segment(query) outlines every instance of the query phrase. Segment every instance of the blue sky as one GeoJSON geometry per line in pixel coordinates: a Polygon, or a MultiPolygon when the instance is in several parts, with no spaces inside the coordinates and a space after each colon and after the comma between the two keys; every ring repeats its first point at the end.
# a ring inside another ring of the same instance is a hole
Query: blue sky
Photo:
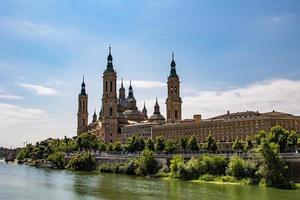
{"type": "Polygon", "coordinates": [[[108,48],[110,43],[119,80],[122,76],[128,85],[128,80],[132,79],[139,107],[146,101],[148,113],[152,114],[155,97],[159,98],[162,113],[164,114],[166,93],[165,83],[169,70],[171,52],[175,51],[177,70],[181,80],[183,103],[183,116],[190,119],[194,113],[200,113],[205,118],[224,113],[228,110],[234,112],[248,110],[258,110],[266,112],[274,109],[300,115],[299,103],[300,99],[300,2],[296,0],[275,1],[259,0],[222,1],[216,0],[203,1],[199,0],[157,0],[133,1],[111,0],[63,1],[55,0],[33,1],[35,0],[17,1],[0,1],[0,146],[21,146],[25,141],[32,142],[49,137],[71,136],[75,134],[76,126],[77,98],[83,74],[85,76],[89,98],[89,107],[90,117],[95,107],[99,112],[102,90],[102,73],[105,67],[108,48]]]}

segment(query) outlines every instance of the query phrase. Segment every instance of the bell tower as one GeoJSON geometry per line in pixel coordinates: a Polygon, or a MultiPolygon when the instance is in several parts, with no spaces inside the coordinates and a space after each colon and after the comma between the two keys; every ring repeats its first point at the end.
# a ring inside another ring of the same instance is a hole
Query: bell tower
{"type": "Polygon", "coordinates": [[[84,132],[88,124],[88,96],[86,92],[85,87],[84,77],[83,76],[83,81],[81,85],[81,91],[78,97],[78,104],[77,121],[77,135],[79,135],[84,132]]]}
{"type": "Polygon", "coordinates": [[[102,115],[101,117],[103,125],[103,134],[104,138],[103,138],[105,143],[115,142],[117,139],[117,131],[118,127],[117,114],[117,94],[116,89],[117,79],[117,75],[113,67],[113,58],[111,54],[111,47],[109,47],[109,54],[107,58],[107,66],[103,74],[103,86],[102,107],[102,115]]]}
{"type": "Polygon", "coordinates": [[[180,95],[180,84],[179,77],[176,72],[176,64],[174,60],[174,52],[172,52],[172,60],[170,65],[171,67],[170,74],[168,78],[167,84],[168,96],[166,100],[167,120],[167,122],[173,122],[177,121],[182,120],[182,116],[181,109],[182,101],[180,95]]]}

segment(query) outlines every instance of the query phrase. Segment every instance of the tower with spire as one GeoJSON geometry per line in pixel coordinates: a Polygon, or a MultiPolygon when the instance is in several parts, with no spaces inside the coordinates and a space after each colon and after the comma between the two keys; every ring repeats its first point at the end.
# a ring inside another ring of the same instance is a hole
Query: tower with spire
{"type": "Polygon", "coordinates": [[[81,92],[79,93],[78,100],[78,104],[77,121],[77,135],[79,135],[84,132],[85,132],[88,124],[88,96],[86,92],[85,86],[86,86],[84,81],[84,77],[83,76],[83,81],[81,85],[81,92]]]}
{"type": "Polygon", "coordinates": [[[102,106],[102,114],[101,116],[103,129],[102,131],[103,139],[105,143],[115,142],[117,139],[117,131],[118,127],[117,114],[117,94],[116,90],[117,78],[117,74],[113,67],[113,58],[111,52],[111,47],[109,47],[109,54],[107,58],[107,65],[105,70],[103,74],[103,85],[102,106]]]}
{"type": "Polygon", "coordinates": [[[168,78],[167,84],[168,96],[166,100],[167,122],[173,122],[178,121],[182,119],[181,110],[182,101],[180,95],[180,85],[179,76],[177,75],[176,68],[176,64],[174,58],[174,52],[172,52],[172,60],[170,66],[171,67],[170,74],[168,77],[168,78]]]}

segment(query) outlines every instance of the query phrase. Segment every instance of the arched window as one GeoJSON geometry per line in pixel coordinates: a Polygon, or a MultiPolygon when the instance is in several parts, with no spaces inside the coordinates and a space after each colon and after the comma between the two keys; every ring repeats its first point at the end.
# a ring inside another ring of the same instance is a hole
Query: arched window
{"type": "Polygon", "coordinates": [[[106,80],[105,85],[105,90],[107,93],[108,87],[108,82],[106,80]]]}
{"type": "Polygon", "coordinates": [[[110,83],[110,92],[112,92],[113,87],[112,83],[113,84],[111,80],[110,83]]]}
{"type": "Polygon", "coordinates": [[[86,125],[85,124],[85,120],[83,118],[82,120],[82,126],[86,125]]]}
{"type": "Polygon", "coordinates": [[[110,106],[110,116],[112,116],[113,110],[110,106]]]}
{"type": "Polygon", "coordinates": [[[171,94],[173,93],[173,87],[170,88],[171,94]]]}
{"type": "Polygon", "coordinates": [[[178,115],[177,110],[175,110],[175,119],[177,119],[178,115]]]}
{"type": "Polygon", "coordinates": [[[173,90],[175,90],[174,92],[176,95],[177,91],[177,87],[175,85],[175,89],[173,90]]]}
{"type": "Polygon", "coordinates": [[[85,110],[85,102],[82,102],[82,109],[85,110]]]}

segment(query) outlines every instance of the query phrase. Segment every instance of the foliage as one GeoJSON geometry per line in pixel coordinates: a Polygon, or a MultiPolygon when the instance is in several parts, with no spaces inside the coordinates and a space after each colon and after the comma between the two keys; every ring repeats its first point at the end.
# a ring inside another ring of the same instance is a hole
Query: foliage
{"type": "Polygon", "coordinates": [[[196,136],[191,136],[188,141],[188,146],[191,151],[198,151],[199,149],[197,141],[198,140],[194,137],[196,136]]]}
{"type": "Polygon", "coordinates": [[[243,151],[244,147],[243,143],[242,143],[238,137],[237,137],[234,142],[232,146],[232,149],[237,152],[243,151]]]}
{"type": "Polygon", "coordinates": [[[257,167],[256,167],[255,163],[250,160],[245,160],[240,157],[236,156],[232,157],[230,159],[226,173],[231,176],[232,176],[238,180],[249,178],[252,184],[257,183],[258,183],[259,179],[260,178],[256,176],[257,167]]]}
{"type": "Polygon", "coordinates": [[[145,147],[145,143],[143,139],[144,138],[141,138],[137,136],[133,135],[133,136],[127,138],[125,146],[125,149],[129,152],[133,153],[138,151],[142,151],[145,147]]]}
{"type": "Polygon", "coordinates": [[[185,152],[187,148],[188,144],[188,139],[185,137],[181,137],[180,140],[180,145],[181,149],[185,152]]]}
{"type": "Polygon", "coordinates": [[[165,145],[164,149],[166,153],[172,154],[176,152],[177,149],[176,144],[177,143],[173,143],[171,140],[167,140],[165,144],[165,145]]]}
{"type": "Polygon", "coordinates": [[[287,145],[290,151],[293,151],[297,145],[298,137],[299,137],[298,135],[295,131],[291,131],[287,139],[287,145]]]}
{"type": "Polygon", "coordinates": [[[122,151],[122,146],[120,142],[115,142],[113,148],[114,151],[118,152],[122,151]]]}
{"type": "Polygon", "coordinates": [[[258,174],[264,179],[265,183],[267,186],[283,188],[289,187],[293,187],[292,186],[288,181],[286,177],[287,167],[280,156],[279,155],[279,151],[280,147],[279,145],[272,142],[270,142],[266,139],[262,139],[260,145],[257,150],[257,159],[259,160],[260,164],[258,170],[258,174]]]}
{"type": "Polygon", "coordinates": [[[67,168],[74,170],[87,171],[92,171],[96,169],[96,162],[95,157],[89,152],[85,152],[87,153],[77,154],[71,157],[67,166],[67,168]]]}
{"type": "Polygon", "coordinates": [[[247,136],[246,138],[246,142],[244,148],[245,151],[248,151],[252,149],[253,148],[253,144],[250,136],[247,136]]]}
{"type": "Polygon", "coordinates": [[[220,156],[214,156],[204,155],[199,158],[200,174],[204,174],[221,175],[225,175],[227,165],[227,161],[224,157],[220,156]]]}
{"type": "Polygon", "coordinates": [[[63,169],[65,166],[65,154],[62,152],[56,152],[48,156],[47,160],[50,161],[58,167],[58,168],[63,169]]]}
{"type": "Polygon", "coordinates": [[[285,147],[286,148],[288,136],[289,136],[289,132],[280,126],[274,126],[276,127],[272,127],[268,136],[269,141],[275,143],[279,145],[279,148],[280,152],[284,151],[285,147]]]}
{"type": "Polygon", "coordinates": [[[150,150],[151,151],[155,151],[155,148],[153,140],[150,138],[146,141],[145,147],[146,145],[146,148],[150,150]]]}
{"type": "Polygon", "coordinates": [[[214,138],[210,133],[206,139],[206,142],[204,143],[203,148],[208,151],[211,152],[216,153],[214,152],[218,149],[217,144],[214,138]]]}
{"type": "Polygon", "coordinates": [[[87,133],[83,133],[78,136],[76,142],[77,140],[77,145],[80,150],[85,149],[85,150],[89,150],[93,149],[96,150],[97,148],[97,139],[95,135],[93,134],[87,133]]]}
{"type": "Polygon", "coordinates": [[[156,139],[156,151],[161,152],[164,150],[165,146],[165,140],[163,136],[158,136],[156,139]]]}
{"type": "Polygon", "coordinates": [[[171,163],[170,166],[170,176],[173,178],[178,178],[182,177],[179,175],[181,174],[180,171],[183,170],[184,166],[184,160],[182,156],[180,155],[175,155],[170,162],[171,163]]]}
{"type": "Polygon", "coordinates": [[[147,149],[145,149],[137,159],[136,162],[135,161],[137,167],[135,171],[137,175],[143,175],[141,176],[151,175],[157,173],[158,169],[158,165],[157,161],[156,161],[154,156],[154,152],[151,151],[147,149]]]}

